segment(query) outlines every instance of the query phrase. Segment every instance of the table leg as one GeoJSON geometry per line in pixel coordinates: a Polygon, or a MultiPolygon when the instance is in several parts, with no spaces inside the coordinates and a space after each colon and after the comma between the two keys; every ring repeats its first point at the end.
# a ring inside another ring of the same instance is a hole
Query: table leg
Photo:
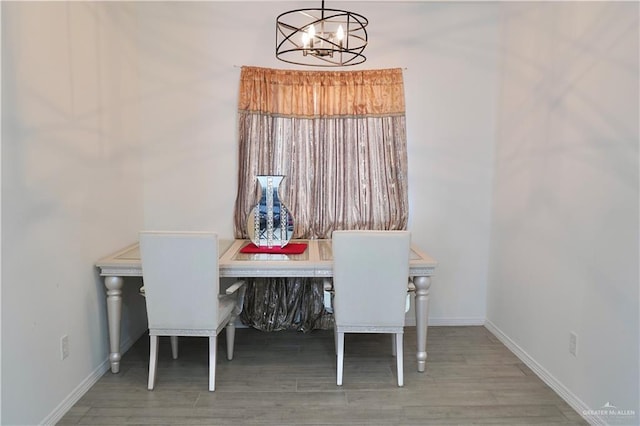
{"type": "Polygon", "coordinates": [[[107,298],[107,311],[110,346],[110,353],[109,358],[111,365],[111,369],[112,373],[118,373],[120,368],[120,361],[121,357],[120,348],[120,337],[122,302],[122,296],[123,278],[115,276],[106,276],[105,283],[107,298]]]}
{"type": "Polygon", "coordinates": [[[412,279],[415,286],[415,306],[416,322],[417,344],[417,354],[416,354],[418,369],[419,372],[424,372],[426,367],[426,361],[427,357],[426,346],[428,319],[428,313],[429,291],[431,284],[431,278],[427,276],[417,276],[412,279]]]}

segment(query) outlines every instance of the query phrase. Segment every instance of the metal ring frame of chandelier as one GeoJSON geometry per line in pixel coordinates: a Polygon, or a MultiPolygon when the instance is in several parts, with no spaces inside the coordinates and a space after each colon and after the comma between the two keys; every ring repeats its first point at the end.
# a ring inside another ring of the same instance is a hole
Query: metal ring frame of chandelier
{"type": "Polygon", "coordinates": [[[348,66],[356,65],[364,62],[366,58],[362,53],[367,45],[368,39],[365,27],[368,25],[368,20],[360,14],[336,9],[325,9],[323,0],[321,9],[314,8],[298,9],[282,13],[276,19],[276,56],[279,60],[298,65],[303,65],[327,67],[348,66]],[[339,41],[336,37],[336,33],[341,26],[345,38],[339,41]],[[318,30],[309,39],[309,30],[313,31],[317,26],[318,30]],[[303,41],[306,33],[307,42],[303,41]]]}

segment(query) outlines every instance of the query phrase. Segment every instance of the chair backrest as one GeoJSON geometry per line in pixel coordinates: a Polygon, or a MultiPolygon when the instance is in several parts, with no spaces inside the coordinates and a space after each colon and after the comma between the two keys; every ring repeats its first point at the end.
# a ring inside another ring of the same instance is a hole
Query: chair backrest
{"type": "Polygon", "coordinates": [[[140,247],[149,329],[200,330],[210,330],[217,328],[219,281],[218,258],[218,243],[217,234],[208,232],[168,232],[144,231],[140,234],[140,247]]]}
{"type": "Polygon", "coordinates": [[[334,231],[332,235],[333,259],[334,257],[333,278],[335,295],[334,304],[335,321],[338,326],[371,327],[377,326],[390,327],[404,326],[404,322],[410,255],[410,233],[406,231],[376,231],[360,230],[358,231],[334,231]]]}

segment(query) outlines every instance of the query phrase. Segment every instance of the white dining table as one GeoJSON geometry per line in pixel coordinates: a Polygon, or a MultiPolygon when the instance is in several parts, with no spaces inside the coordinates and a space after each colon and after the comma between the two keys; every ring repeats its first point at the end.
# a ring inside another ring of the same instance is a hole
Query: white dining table
{"type": "MultiPolygon", "coordinates": [[[[333,273],[333,262],[331,240],[327,239],[307,240],[292,240],[291,243],[307,243],[307,249],[301,254],[244,253],[239,252],[245,245],[250,244],[249,240],[235,239],[237,240],[219,240],[219,277],[313,277],[325,279],[325,288],[329,287],[333,273]]],[[[119,373],[121,355],[120,348],[120,339],[122,304],[122,290],[125,277],[142,277],[139,243],[135,242],[99,260],[95,264],[105,281],[110,353],[109,358],[112,373],[119,373]]],[[[431,279],[438,262],[412,244],[411,249],[408,288],[414,294],[417,343],[417,369],[420,373],[425,371],[427,355],[426,346],[428,320],[429,298],[431,279]]]]}

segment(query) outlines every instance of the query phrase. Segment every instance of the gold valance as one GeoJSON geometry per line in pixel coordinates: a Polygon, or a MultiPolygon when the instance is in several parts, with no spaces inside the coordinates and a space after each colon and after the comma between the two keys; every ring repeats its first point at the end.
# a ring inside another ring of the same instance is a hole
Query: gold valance
{"type": "Polygon", "coordinates": [[[239,111],[244,112],[258,112],[271,115],[301,117],[356,116],[383,116],[404,115],[405,111],[404,88],[401,68],[375,70],[353,71],[313,71],[283,70],[243,66],[241,72],[240,80],[239,111]],[[270,92],[270,96],[263,95],[270,92]]]}

